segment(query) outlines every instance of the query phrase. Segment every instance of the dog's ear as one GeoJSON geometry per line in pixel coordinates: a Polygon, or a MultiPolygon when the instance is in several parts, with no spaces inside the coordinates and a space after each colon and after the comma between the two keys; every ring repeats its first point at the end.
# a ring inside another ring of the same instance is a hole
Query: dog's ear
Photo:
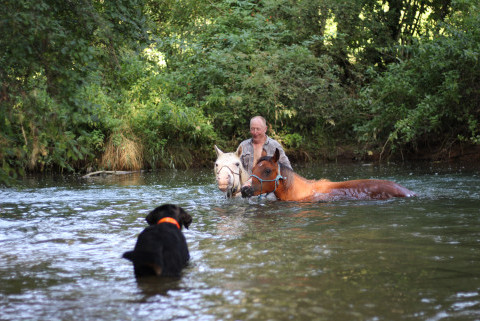
{"type": "Polygon", "coordinates": [[[192,221],[192,217],[187,213],[180,207],[176,205],[170,204],[165,204],[158,207],[153,210],[146,216],[146,220],[149,225],[155,225],[161,219],[165,217],[171,217],[175,219],[179,224],[185,226],[187,230],[192,221]]]}
{"type": "Polygon", "coordinates": [[[146,220],[149,225],[153,225],[157,224],[159,220],[166,216],[171,216],[172,209],[170,208],[174,206],[175,205],[165,204],[157,207],[153,210],[146,216],[146,220]]]}
{"type": "Polygon", "coordinates": [[[157,214],[156,209],[154,209],[146,216],[146,220],[149,225],[154,225],[159,221],[154,218],[157,216],[157,214]]]}
{"type": "Polygon", "coordinates": [[[192,222],[192,217],[187,213],[180,207],[179,208],[180,212],[179,219],[178,221],[180,225],[183,225],[187,230],[192,222]]]}

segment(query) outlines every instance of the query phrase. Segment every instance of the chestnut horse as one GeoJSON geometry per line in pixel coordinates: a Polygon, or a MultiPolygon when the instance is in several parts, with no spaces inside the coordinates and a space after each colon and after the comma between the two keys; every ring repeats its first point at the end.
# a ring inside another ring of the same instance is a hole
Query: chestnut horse
{"type": "Polygon", "coordinates": [[[308,180],[293,172],[290,168],[278,163],[279,156],[279,152],[277,149],[273,157],[261,157],[253,169],[251,177],[243,186],[241,190],[243,197],[249,197],[264,194],[262,193],[274,192],[278,199],[286,201],[330,201],[343,199],[344,200],[378,200],[387,199],[393,197],[406,197],[415,196],[415,193],[396,183],[387,180],[367,179],[353,180],[341,182],[332,182],[328,180],[308,180]]]}
{"type": "Polygon", "coordinates": [[[215,144],[215,149],[217,156],[214,170],[218,187],[223,192],[225,192],[227,197],[240,196],[240,190],[243,183],[248,179],[248,175],[241,162],[240,157],[242,153],[242,148],[239,146],[236,152],[223,153],[215,144]]]}

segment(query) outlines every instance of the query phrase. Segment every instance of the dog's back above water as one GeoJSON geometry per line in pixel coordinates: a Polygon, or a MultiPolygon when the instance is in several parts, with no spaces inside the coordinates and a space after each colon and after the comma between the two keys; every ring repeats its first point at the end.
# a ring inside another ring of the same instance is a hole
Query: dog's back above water
{"type": "Polygon", "coordinates": [[[134,266],[134,272],[136,277],[151,276],[179,276],[182,270],[186,265],[190,257],[185,237],[181,230],[183,226],[188,229],[192,221],[192,217],[181,208],[175,205],[166,204],[156,208],[147,215],[146,220],[150,226],[144,229],[139,235],[133,251],[124,252],[123,257],[131,261],[134,266]]]}

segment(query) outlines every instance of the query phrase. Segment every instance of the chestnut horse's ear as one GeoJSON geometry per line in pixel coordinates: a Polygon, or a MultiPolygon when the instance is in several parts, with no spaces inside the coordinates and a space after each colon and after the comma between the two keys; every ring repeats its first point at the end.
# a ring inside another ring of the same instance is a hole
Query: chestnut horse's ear
{"type": "Polygon", "coordinates": [[[275,152],[272,159],[274,163],[278,162],[278,161],[280,157],[280,152],[278,148],[275,151],[275,152]]]}
{"type": "Polygon", "coordinates": [[[224,152],[222,152],[215,144],[214,146],[217,156],[218,157],[224,154],[224,152]]]}
{"type": "Polygon", "coordinates": [[[240,145],[237,149],[235,153],[239,158],[241,157],[242,153],[242,146],[240,145]]]}

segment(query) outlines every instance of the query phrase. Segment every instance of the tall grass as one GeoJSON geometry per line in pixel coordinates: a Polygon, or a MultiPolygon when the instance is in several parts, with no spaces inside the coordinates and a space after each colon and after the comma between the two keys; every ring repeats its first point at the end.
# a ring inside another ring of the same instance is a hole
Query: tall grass
{"type": "Polygon", "coordinates": [[[113,133],[108,139],[101,160],[101,165],[104,169],[113,170],[139,170],[143,168],[143,144],[129,131],[121,132],[113,133]]]}

